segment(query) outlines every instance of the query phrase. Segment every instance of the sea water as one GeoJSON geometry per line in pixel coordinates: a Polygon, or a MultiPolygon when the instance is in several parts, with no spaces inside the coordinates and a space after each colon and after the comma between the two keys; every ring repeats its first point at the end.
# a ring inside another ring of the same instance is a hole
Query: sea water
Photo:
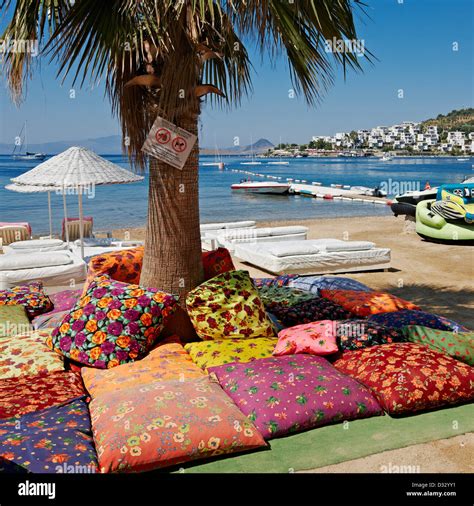
{"type": "MultiPolygon", "coordinates": [[[[386,162],[376,158],[310,158],[288,159],[289,165],[272,165],[263,160],[261,165],[241,165],[242,157],[222,157],[227,170],[220,170],[215,166],[199,166],[201,222],[252,220],[293,220],[331,217],[370,216],[391,215],[390,207],[369,203],[336,200],[332,201],[292,195],[257,195],[241,194],[231,191],[230,186],[246,177],[259,182],[266,178],[231,171],[237,170],[282,177],[281,183],[288,178],[319,182],[326,186],[333,184],[389,188],[389,198],[400,189],[423,189],[428,180],[432,187],[444,183],[455,183],[473,175],[473,158],[463,162],[449,157],[399,157],[386,162]]],[[[93,198],[84,197],[84,215],[94,217],[94,230],[108,231],[117,228],[139,227],[146,223],[148,177],[143,182],[124,185],[98,186],[89,195],[93,198]]],[[[14,178],[36,166],[40,162],[16,161],[8,156],[0,156],[0,221],[26,221],[30,223],[34,234],[48,234],[47,194],[21,194],[6,190],[5,186],[14,178]]],[[[63,216],[62,197],[52,193],[53,229],[59,233],[63,216]]],[[[67,198],[69,217],[78,216],[77,198],[70,194],[67,198]]],[[[125,168],[129,168],[128,158],[117,155],[103,155],[107,159],[125,168]]],[[[201,162],[213,162],[213,157],[202,156],[201,162]]]]}

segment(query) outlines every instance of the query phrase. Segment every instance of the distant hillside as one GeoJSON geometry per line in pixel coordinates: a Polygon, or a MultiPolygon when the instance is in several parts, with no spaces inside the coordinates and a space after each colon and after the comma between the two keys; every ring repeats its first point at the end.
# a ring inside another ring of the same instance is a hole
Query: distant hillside
{"type": "MultiPolygon", "coordinates": [[[[250,153],[258,154],[266,152],[269,149],[274,147],[273,143],[266,139],[262,138],[250,145],[237,146],[222,148],[218,148],[219,154],[226,155],[251,154],[250,153]]],[[[204,155],[212,155],[216,154],[216,148],[210,148],[202,147],[199,152],[204,155]]]]}
{"type": "MultiPolygon", "coordinates": [[[[57,154],[67,149],[72,146],[78,146],[85,147],[99,154],[121,154],[121,136],[117,135],[113,135],[99,138],[62,141],[56,141],[38,144],[28,144],[28,151],[35,152],[41,152],[47,154],[57,154]]],[[[12,154],[12,144],[0,144],[0,154],[12,154]]]]}
{"type": "Polygon", "coordinates": [[[440,114],[435,118],[427,120],[421,123],[424,126],[438,126],[439,131],[450,130],[457,130],[469,133],[474,131],[474,108],[464,108],[466,109],[454,110],[445,115],[440,114]]]}

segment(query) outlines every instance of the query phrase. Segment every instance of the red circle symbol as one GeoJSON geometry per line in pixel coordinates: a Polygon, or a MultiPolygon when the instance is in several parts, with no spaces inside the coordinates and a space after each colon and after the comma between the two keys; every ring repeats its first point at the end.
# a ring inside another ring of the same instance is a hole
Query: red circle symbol
{"type": "Polygon", "coordinates": [[[171,134],[169,130],[165,128],[159,128],[156,133],[155,137],[158,143],[162,144],[166,144],[170,141],[171,137],[171,134]]]}
{"type": "Polygon", "coordinates": [[[175,137],[172,143],[172,147],[176,152],[181,153],[186,150],[187,144],[186,140],[180,136],[176,136],[178,137],[175,137]]]}

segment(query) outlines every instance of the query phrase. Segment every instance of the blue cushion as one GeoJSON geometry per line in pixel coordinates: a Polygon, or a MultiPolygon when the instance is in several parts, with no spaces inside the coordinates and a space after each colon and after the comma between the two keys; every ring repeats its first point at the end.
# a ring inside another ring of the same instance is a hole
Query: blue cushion
{"type": "Polygon", "coordinates": [[[34,473],[95,473],[98,468],[97,459],[91,431],[91,425],[89,412],[85,399],[81,398],[66,404],[31,413],[18,418],[7,419],[0,421],[0,458],[5,459],[6,465],[2,465],[7,472],[13,470],[15,465],[34,473]]]}
{"type": "Polygon", "coordinates": [[[305,277],[299,277],[293,280],[290,280],[288,286],[311,292],[315,295],[319,296],[319,290],[325,289],[332,290],[350,290],[367,292],[372,291],[369,287],[360,282],[350,278],[334,276],[309,276],[305,277]]]}
{"type": "Polygon", "coordinates": [[[417,310],[401,310],[395,312],[375,314],[369,317],[370,320],[382,325],[393,328],[402,328],[409,325],[417,325],[440,330],[447,330],[454,331],[467,332],[470,330],[456,322],[442,316],[417,310]]]}

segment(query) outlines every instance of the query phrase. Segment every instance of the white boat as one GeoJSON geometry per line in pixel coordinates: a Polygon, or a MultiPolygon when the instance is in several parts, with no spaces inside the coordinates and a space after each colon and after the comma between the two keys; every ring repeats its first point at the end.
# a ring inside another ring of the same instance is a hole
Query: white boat
{"type": "Polygon", "coordinates": [[[259,161],[250,161],[248,162],[240,162],[241,165],[260,165],[263,163],[259,161]]]}
{"type": "Polygon", "coordinates": [[[288,192],[290,188],[290,184],[269,181],[255,182],[248,181],[231,185],[231,189],[234,191],[238,191],[243,193],[264,194],[284,194],[288,192]]]}
{"type": "Polygon", "coordinates": [[[279,161],[272,161],[268,162],[268,164],[275,165],[289,165],[289,163],[290,162],[281,160],[279,161]]]}
{"type": "Polygon", "coordinates": [[[388,156],[383,156],[381,159],[381,161],[391,161],[392,159],[392,157],[388,156]]]}
{"type": "Polygon", "coordinates": [[[350,191],[357,193],[361,195],[370,196],[384,197],[387,196],[387,192],[378,188],[371,188],[363,186],[350,186],[350,191]]]}
{"type": "Polygon", "coordinates": [[[215,144],[214,161],[212,162],[204,162],[199,165],[206,166],[215,166],[219,167],[220,170],[224,169],[225,165],[220,154],[217,144],[216,140],[216,136],[214,136],[215,138],[215,144]]]}
{"type": "Polygon", "coordinates": [[[12,157],[14,160],[29,161],[43,161],[46,157],[46,155],[42,153],[36,153],[27,151],[28,144],[27,143],[27,122],[25,121],[23,126],[19,134],[19,144],[15,143],[14,149],[12,153],[12,157]],[[17,152],[16,151],[18,147],[20,152],[22,146],[26,147],[25,148],[25,153],[17,152]]]}
{"type": "Polygon", "coordinates": [[[456,161],[469,161],[469,158],[467,157],[461,157],[456,159],[458,160],[456,161]]]}

